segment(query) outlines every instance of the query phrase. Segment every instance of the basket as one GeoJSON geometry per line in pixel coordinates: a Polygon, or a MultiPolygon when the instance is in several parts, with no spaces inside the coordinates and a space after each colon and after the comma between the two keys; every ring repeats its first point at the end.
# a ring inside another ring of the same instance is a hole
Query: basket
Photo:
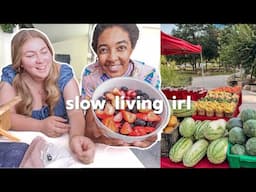
{"type": "Polygon", "coordinates": [[[229,164],[230,168],[256,168],[256,156],[243,155],[239,155],[231,154],[231,150],[232,144],[229,143],[227,155],[227,157],[229,164]]]}

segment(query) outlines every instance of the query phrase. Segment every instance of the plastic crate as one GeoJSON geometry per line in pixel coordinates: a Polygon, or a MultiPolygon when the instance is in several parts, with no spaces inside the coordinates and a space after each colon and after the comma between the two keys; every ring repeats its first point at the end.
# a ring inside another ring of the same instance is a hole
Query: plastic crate
{"type": "Polygon", "coordinates": [[[256,168],[256,156],[243,155],[239,155],[231,154],[231,150],[232,144],[229,143],[228,148],[227,157],[229,164],[230,168],[256,168]]]}
{"type": "Polygon", "coordinates": [[[171,148],[176,142],[179,138],[180,137],[178,129],[178,126],[175,127],[177,128],[174,128],[172,132],[167,134],[168,133],[161,133],[161,157],[169,157],[169,152],[171,148]]]}

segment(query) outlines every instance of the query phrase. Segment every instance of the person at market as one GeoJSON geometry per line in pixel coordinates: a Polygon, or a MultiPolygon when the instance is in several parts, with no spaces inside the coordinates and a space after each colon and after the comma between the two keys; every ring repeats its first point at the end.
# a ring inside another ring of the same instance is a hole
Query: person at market
{"type": "Polygon", "coordinates": [[[79,97],[80,95],[77,81],[74,79],[73,70],[68,64],[59,64],[53,59],[54,51],[48,37],[40,31],[35,29],[22,29],[17,32],[12,39],[11,44],[11,54],[12,64],[7,66],[2,69],[1,87],[0,94],[0,105],[9,101],[16,96],[21,96],[21,102],[11,109],[11,129],[19,131],[39,131],[50,137],[59,137],[65,134],[69,133],[69,143],[72,151],[80,161],[86,164],[93,162],[95,151],[95,145],[92,140],[84,136],[84,127],[85,123],[82,110],[80,109],[66,110],[65,101],[79,97]]]}
{"type": "MultiPolygon", "coordinates": [[[[97,56],[97,60],[93,63],[85,68],[83,72],[82,83],[82,99],[90,99],[92,96],[95,89],[102,83],[110,78],[121,77],[131,77],[146,81],[155,87],[160,89],[160,76],[156,69],[141,62],[133,60],[130,57],[136,45],[139,35],[139,30],[136,24],[97,24],[94,30],[91,43],[93,50],[97,56]]],[[[85,117],[86,119],[86,135],[96,142],[104,143],[110,145],[132,145],[138,147],[145,148],[151,146],[157,139],[156,135],[144,141],[138,141],[130,144],[126,143],[122,140],[105,137],[100,130],[100,129],[96,124],[91,109],[87,110],[85,117]]]]}

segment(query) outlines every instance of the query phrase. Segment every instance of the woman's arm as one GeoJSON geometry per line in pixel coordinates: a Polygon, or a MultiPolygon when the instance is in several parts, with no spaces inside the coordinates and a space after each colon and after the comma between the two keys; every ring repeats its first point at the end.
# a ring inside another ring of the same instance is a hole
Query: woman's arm
{"type": "MultiPolygon", "coordinates": [[[[11,109],[10,107],[11,113],[11,128],[12,130],[25,131],[39,131],[50,137],[56,137],[60,136],[65,133],[69,131],[69,125],[66,124],[66,120],[60,117],[54,116],[47,117],[47,118],[43,120],[39,120],[31,117],[19,114],[17,114],[14,105],[11,109]]],[[[5,103],[9,101],[15,97],[16,93],[14,89],[10,84],[5,82],[1,82],[0,89],[0,105],[5,103]]]]}
{"type": "MultiPolygon", "coordinates": [[[[14,106],[10,108],[11,112],[11,129],[13,130],[26,131],[24,130],[31,131],[41,131],[42,127],[42,124],[40,120],[33,119],[33,118],[22,115],[16,113],[15,106],[14,106]]],[[[9,83],[5,82],[0,82],[0,105],[4,104],[13,99],[16,95],[16,93],[14,89],[9,83]]]]}
{"type": "MultiPolygon", "coordinates": [[[[84,136],[85,122],[83,114],[82,109],[69,109],[71,110],[67,110],[67,112],[69,117],[71,129],[70,127],[70,147],[78,159],[84,163],[88,164],[93,162],[95,153],[95,146],[93,142],[87,137],[84,136]]],[[[71,100],[75,101],[76,97],[78,99],[80,98],[79,93],[78,85],[74,79],[72,78],[67,84],[64,89],[64,98],[66,103],[68,101],[66,100],[71,100]]]]}
{"type": "MultiPolygon", "coordinates": [[[[82,109],[71,109],[67,111],[69,119],[70,127],[71,125],[70,132],[70,136],[72,139],[72,137],[77,135],[82,136],[84,136],[85,121],[83,115],[82,109]]],[[[77,82],[72,78],[67,84],[64,89],[64,99],[66,103],[69,100],[73,100],[71,101],[75,102],[75,99],[80,98],[79,90],[77,82]]]]}

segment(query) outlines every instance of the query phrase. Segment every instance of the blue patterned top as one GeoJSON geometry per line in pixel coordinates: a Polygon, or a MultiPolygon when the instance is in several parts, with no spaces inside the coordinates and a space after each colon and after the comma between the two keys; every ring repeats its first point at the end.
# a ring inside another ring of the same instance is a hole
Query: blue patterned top
{"type": "MultiPolygon", "coordinates": [[[[63,95],[64,89],[67,83],[72,79],[74,75],[73,70],[71,66],[67,64],[59,64],[61,65],[60,70],[60,75],[58,81],[58,86],[60,90],[61,95],[59,101],[55,107],[54,109],[54,113],[55,115],[63,118],[68,119],[67,113],[66,110],[65,103],[63,95]]],[[[1,81],[7,82],[12,85],[13,80],[16,74],[15,70],[13,69],[11,65],[7,65],[9,66],[4,67],[2,71],[2,74],[1,81]]],[[[50,110],[48,106],[43,106],[41,109],[32,111],[32,118],[38,119],[41,120],[46,118],[49,117],[49,112],[50,110]]]]}
{"type": "MultiPolygon", "coordinates": [[[[96,62],[86,67],[83,72],[82,86],[81,95],[82,93],[82,98],[84,98],[88,99],[92,97],[93,93],[98,86],[102,83],[110,78],[107,74],[103,72],[101,67],[99,63],[97,62],[96,62]]],[[[161,85],[159,72],[154,68],[148,65],[147,65],[143,62],[132,60],[130,60],[129,64],[128,69],[123,76],[123,77],[127,77],[129,76],[133,77],[137,79],[143,80],[154,86],[155,88],[160,89],[161,85]]]]}

